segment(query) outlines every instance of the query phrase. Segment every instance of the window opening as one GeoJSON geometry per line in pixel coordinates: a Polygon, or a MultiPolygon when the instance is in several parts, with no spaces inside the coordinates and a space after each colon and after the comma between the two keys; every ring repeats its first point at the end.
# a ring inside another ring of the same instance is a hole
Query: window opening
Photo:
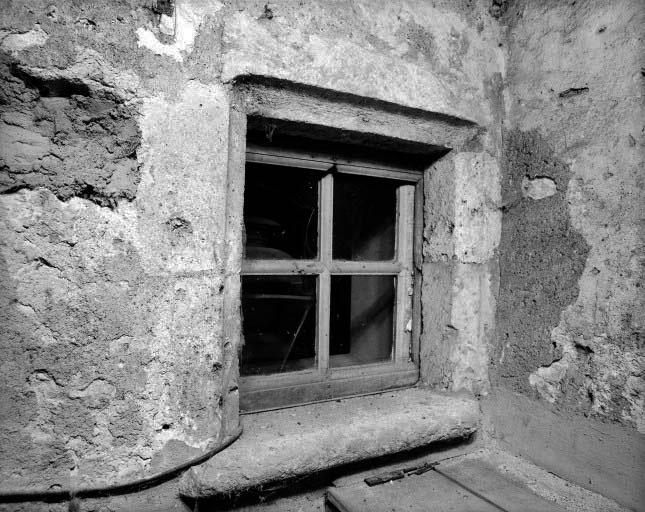
{"type": "Polygon", "coordinates": [[[257,409],[271,404],[270,394],[280,394],[279,402],[287,404],[392,388],[415,382],[418,372],[411,358],[413,229],[416,189],[422,173],[405,169],[400,170],[295,151],[250,146],[247,151],[244,200],[244,257],[242,274],[242,308],[244,341],[240,361],[240,371],[247,398],[242,410],[257,409]]]}

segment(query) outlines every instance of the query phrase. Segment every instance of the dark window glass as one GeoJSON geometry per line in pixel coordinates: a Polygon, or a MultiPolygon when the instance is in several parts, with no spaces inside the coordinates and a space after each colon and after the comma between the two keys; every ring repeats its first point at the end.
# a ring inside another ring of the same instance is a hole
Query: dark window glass
{"type": "Polygon", "coordinates": [[[251,163],[247,163],[244,205],[245,243],[245,258],[250,259],[305,259],[317,257],[318,219],[318,186],[321,174],[314,171],[251,163]]]}
{"type": "Polygon", "coordinates": [[[394,260],[395,238],[396,200],[397,183],[384,179],[343,174],[336,174],[334,178],[333,233],[333,259],[361,261],[372,260],[394,260]]]}
{"type": "Polygon", "coordinates": [[[242,301],[244,344],[240,366],[241,375],[278,373],[309,368],[315,366],[316,306],[316,276],[281,276],[242,276],[242,301]]]}
{"type": "Polygon", "coordinates": [[[390,360],[392,351],[395,276],[331,276],[330,343],[330,367],[355,365],[390,360]]]}

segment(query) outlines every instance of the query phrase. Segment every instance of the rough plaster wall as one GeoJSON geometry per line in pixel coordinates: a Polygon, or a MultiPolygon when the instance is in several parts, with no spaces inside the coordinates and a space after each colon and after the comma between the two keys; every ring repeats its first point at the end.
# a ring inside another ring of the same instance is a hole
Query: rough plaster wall
{"type": "Polygon", "coordinates": [[[174,77],[174,90],[163,62],[150,61],[149,51],[137,49],[135,29],[153,18],[149,9],[121,5],[18,2],[3,10],[2,55],[3,72],[0,137],[1,179],[2,329],[1,474],[4,488],[81,485],[88,482],[113,482],[170,467],[204,451],[220,430],[220,407],[226,408],[228,398],[222,387],[224,354],[217,331],[221,306],[225,186],[227,168],[228,92],[216,84],[203,84],[174,77]],[[162,90],[156,87],[158,75],[165,77],[162,90]]]}
{"type": "Polygon", "coordinates": [[[388,2],[338,0],[303,3],[299,0],[286,0],[268,3],[269,13],[265,12],[265,1],[233,1],[231,14],[224,25],[222,39],[224,50],[222,61],[222,76],[226,81],[240,74],[264,75],[296,81],[469,119],[485,125],[493,119],[490,102],[482,100],[488,96],[488,84],[503,67],[502,53],[498,47],[499,41],[497,26],[488,14],[486,2],[456,1],[423,2],[415,0],[388,2]]]}
{"type": "Polygon", "coordinates": [[[0,74],[0,107],[2,127],[0,143],[3,172],[1,177],[0,192],[5,193],[25,188],[47,187],[62,201],[75,196],[83,196],[102,206],[112,206],[120,198],[132,199],[140,178],[136,149],[140,143],[140,133],[136,119],[136,111],[133,105],[106,90],[95,90],[93,94],[88,86],[79,81],[40,72],[30,73],[3,55],[0,74]]]}
{"type": "Polygon", "coordinates": [[[500,255],[499,337],[492,362],[497,383],[542,399],[557,407],[645,431],[644,415],[643,350],[642,234],[644,173],[643,88],[643,10],[641,1],[604,2],[590,0],[582,2],[517,2],[507,11],[505,21],[509,26],[506,155],[503,178],[505,207],[500,255]],[[547,187],[531,187],[535,178],[547,179],[547,187]]]}
{"type": "Polygon", "coordinates": [[[517,130],[504,133],[504,179],[502,183],[503,219],[500,256],[500,291],[498,305],[498,330],[501,342],[493,361],[499,365],[499,376],[513,391],[531,392],[531,382],[526,377],[526,368],[546,367],[563,358],[563,348],[555,341],[548,343],[551,332],[559,323],[561,311],[577,298],[579,281],[589,249],[581,234],[574,229],[570,221],[566,196],[570,174],[569,167],[554,156],[551,148],[542,140],[537,132],[522,132],[517,130]],[[544,198],[542,193],[529,195],[528,184],[551,182],[555,188],[544,198]]]}
{"type": "MultiPolygon", "coordinates": [[[[1,104],[2,170],[2,352],[1,477],[5,488],[120,480],[184,461],[203,449],[219,433],[221,410],[236,416],[235,374],[226,391],[222,365],[237,347],[221,343],[220,320],[227,244],[241,243],[225,239],[225,190],[230,83],[241,74],[266,75],[471,119],[486,127],[497,124],[499,79],[503,66],[497,29],[483,2],[309,2],[217,2],[198,0],[177,2],[175,13],[154,11],[151,2],[21,1],[11,2],[0,14],[0,37],[5,91],[1,104]]],[[[476,312],[491,291],[490,255],[466,257],[466,248],[479,238],[466,221],[458,226],[460,248],[455,293],[470,297],[453,322],[462,333],[456,349],[468,352],[457,386],[482,391],[486,386],[484,338],[490,324],[478,325],[476,312]]],[[[456,163],[466,180],[469,158],[495,180],[498,140],[493,135],[456,163]]],[[[477,196],[460,218],[479,219],[477,196]]],[[[466,181],[452,181],[446,185],[459,190],[466,181]]]]}

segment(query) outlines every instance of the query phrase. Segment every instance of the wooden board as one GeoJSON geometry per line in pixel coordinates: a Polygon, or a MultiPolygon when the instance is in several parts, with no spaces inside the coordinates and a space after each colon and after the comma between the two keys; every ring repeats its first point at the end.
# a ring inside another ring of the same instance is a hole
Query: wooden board
{"type": "Polygon", "coordinates": [[[501,474],[489,464],[481,460],[474,459],[462,461],[458,464],[445,466],[440,464],[435,470],[440,474],[460,484],[497,505],[502,509],[508,511],[537,512],[563,512],[563,509],[550,502],[543,499],[525,487],[501,474]]]}
{"type": "Polygon", "coordinates": [[[390,512],[394,511],[417,512],[430,512],[434,511],[449,512],[500,512],[499,508],[462,489],[437,473],[431,471],[425,474],[409,476],[403,479],[372,487],[360,487],[330,488],[326,499],[341,512],[390,512]]]}
{"type": "Polygon", "coordinates": [[[371,487],[365,484],[349,487],[329,489],[327,499],[331,505],[341,512],[387,512],[395,511],[418,512],[447,511],[464,512],[472,511],[483,512],[565,512],[563,509],[535,494],[527,488],[502,475],[484,461],[474,459],[448,465],[438,465],[435,469],[420,475],[412,474],[403,478],[371,487]]]}

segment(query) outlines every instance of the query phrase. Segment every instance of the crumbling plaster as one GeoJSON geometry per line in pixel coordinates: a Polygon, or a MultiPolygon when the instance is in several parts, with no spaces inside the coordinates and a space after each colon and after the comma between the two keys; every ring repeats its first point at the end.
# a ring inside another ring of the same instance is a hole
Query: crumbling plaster
{"type": "MultiPolygon", "coordinates": [[[[454,270],[452,328],[459,333],[447,356],[444,387],[486,392],[488,335],[494,313],[495,247],[499,231],[496,190],[502,56],[496,22],[488,15],[486,2],[309,2],[236,2],[178,1],[174,14],[157,12],[151,2],[60,2],[15,1],[1,13],[0,44],[7,76],[23,93],[2,99],[2,180],[8,184],[0,198],[2,209],[3,302],[1,447],[3,488],[18,488],[120,481],[168,467],[203,452],[222,431],[237,428],[235,343],[227,326],[235,320],[234,302],[224,300],[235,293],[239,243],[226,238],[236,223],[227,218],[228,152],[240,143],[229,139],[229,114],[240,115],[232,99],[232,85],[239,76],[261,75],[370,98],[468,120],[487,132],[446,160],[459,174],[440,185],[456,199],[444,214],[455,216],[455,247],[438,261],[454,270]],[[115,139],[123,130],[109,130],[120,121],[130,135],[122,145],[115,139]],[[89,162],[82,161],[92,143],[103,157],[89,162]],[[85,99],[107,102],[97,118],[85,99]],[[465,186],[471,178],[483,188],[479,192],[465,186]],[[85,126],[86,118],[97,126],[94,132],[85,126]],[[55,151],[68,151],[59,163],[55,151]],[[52,166],[42,164],[51,152],[52,166]]],[[[434,332],[426,331],[422,343],[432,345],[434,332]]],[[[426,251],[426,265],[436,262],[426,251]]]]}
{"type": "Polygon", "coordinates": [[[67,486],[90,481],[111,481],[140,473],[144,468],[163,469],[202,451],[218,433],[223,353],[215,338],[221,304],[222,264],[223,241],[215,237],[224,223],[226,151],[210,152],[212,142],[226,138],[228,110],[220,88],[188,83],[184,96],[172,104],[153,97],[139,104],[141,140],[136,152],[142,167],[135,200],[115,200],[116,205],[102,206],[83,196],[60,200],[52,187],[33,185],[2,196],[4,282],[14,285],[5,291],[3,345],[10,354],[3,358],[5,384],[10,391],[2,446],[12,463],[2,467],[22,485],[45,481],[67,486]],[[22,450],[17,450],[12,431],[24,439],[22,450]],[[196,122],[202,126],[201,138],[192,133],[196,122]],[[157,128],[160,123],[167,127],[162,133],[157,128]],[[180,152],[168,140],[184,148],[180,152]],[[70,470],[61,476],[61,466],[70,470]]]}
{"type": "Polygon", "coordinates": [[[500,249],[501,278],[498,316],[499,334],[492,362],[496,383],[541,399],[559,409],[617,423],[644,432],[643,340],[642,227],[644,197],[643,68],[643,2],[627,0],[608,2],[591,0],[582,2],[516,2],[505,15],[509,41],[506,99],[506,153],[513,155],[513,165],[506,165],[502,183],[516,179],[506,203],[500,249]],[[550,178],[556,182],[556,194],[539,198],[521,197],[519,179],[550,178]],[[517,324],[517,307],[524,311],[522,318],[532,320],[517,324]],[[558,249],[550,243],[554,235],[562,239],[558,249]],[[532,231],[552,234],[547,237],[531,236],[532,231]],[[518,260],[508,267],[509,258],[518,260]]]}

